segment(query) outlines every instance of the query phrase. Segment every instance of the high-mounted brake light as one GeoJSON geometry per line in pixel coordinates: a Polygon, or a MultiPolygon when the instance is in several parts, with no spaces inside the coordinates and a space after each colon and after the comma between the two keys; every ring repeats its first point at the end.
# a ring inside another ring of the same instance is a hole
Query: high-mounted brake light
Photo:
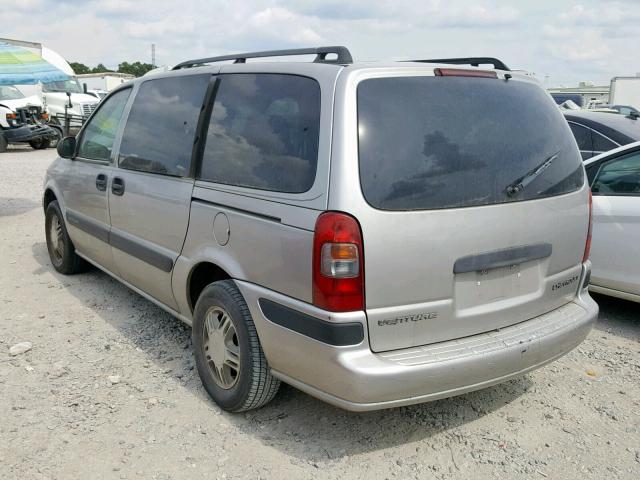
{"type": "Polygon", "coordinates": [[[592,195],[590,188],[589,191],[589,220],[587,237],[582,262],[586,262],[589,258],[591,245],[592,235],[593,216],[592,215],[593,206],[592,195]]]}
{"type": "Polygon", "coordinates": [[[338,212],[327,212],[320,215],[316,222],[314,234],[313,259],[313,304],[317,307],[336,312],[363,310],[364,306],[363,247],[360,226],[353,216],[338,212]]]}
{"type": "Polygon", "coordinates": [[[450,76],[471,77],[498,78],[497,73],[493,71],[481,70],[460,69],[454,68],[435,68],[434,71],[435,76],[450,76]]]}

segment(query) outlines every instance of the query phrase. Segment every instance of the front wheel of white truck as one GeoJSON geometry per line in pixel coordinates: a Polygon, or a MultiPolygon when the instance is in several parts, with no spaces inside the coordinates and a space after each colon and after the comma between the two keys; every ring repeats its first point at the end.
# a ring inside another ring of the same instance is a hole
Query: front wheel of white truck
{"type": "Polygon", "coordinates": [[[223,280],[211,284],[204,289],[195,305],[192,335],[195,352],[195,360],[199,375],[205,388],[213,400],[223,409],[232,412],[240,412],[261,407],[272,399],[277,392],[280,384],[279,380],[271,375],[269,366],[263,352],[250,312],[240,292],[232,280],[223,280]]]}

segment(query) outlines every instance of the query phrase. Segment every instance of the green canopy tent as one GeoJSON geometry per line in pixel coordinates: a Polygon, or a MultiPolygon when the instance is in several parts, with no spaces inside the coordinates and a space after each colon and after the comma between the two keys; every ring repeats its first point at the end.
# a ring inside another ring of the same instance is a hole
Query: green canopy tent
{"type": "Polygon", "coordinates": [[[19,46],[3,42],[0,42],[0,85],[19,85],[43,83],[68,80],[69,76],[59,69],[49,63],[37,54],[19,46]]]}

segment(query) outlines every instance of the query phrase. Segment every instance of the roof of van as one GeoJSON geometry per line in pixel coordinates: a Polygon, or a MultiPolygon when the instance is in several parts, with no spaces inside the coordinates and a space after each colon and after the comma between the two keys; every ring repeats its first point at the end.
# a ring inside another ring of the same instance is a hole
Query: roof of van
{"type": "MultiPolygon", "coordinates": [[[[224,62],[231,62],[235,64],[246,64],[248,59],[282,58],[296,56],[315,55],[314,64],[329,65],[336,65],[344,67],[351,65],[355,67],[351,53],[346,47],[338,45],[334,46],[315,47],[280,50],[271,50],[255,52],[238,53],[186,60],[175,65],[171,70],[181,70],[224,62]]],[[[459,57],[455,58],[421,59],[407,60],[406,63],[419,63],[451,65],[465,65],[478,68],[482,65],[490,65],[493,70],[512,71],[502,61],[494,57],[459,57]]],[[[293,63],[298,65],[306,62],[277,62],[280,63],[293,63]]]]}
{"type": "Polygon", "coordinates": [[[538,81],[529,75],[520,72],[506,71],[499,69],[472,66],[468,65],[456,65],[441,63],[430,63],[422,61],[362,61],[344,65],[333,63],[289,61],[263,61],[258,60],[245,63],[219,63],[196,65],[190,67],[153,72],[149,72],[136,80],[145,80],[151,77],[159,77],[207,72],[214,74],[227,71],[240,72],[244,71],[251,72],[269,72],[278,73],[278,68],[284,73],[312,74],[316,72],[333,72],[337,75],[340,71],[353,71],[367,69],[387,69],[402,70],[413,69],[427,71],[432,71],[437,68],[443,69],[494,72],[499,79],[511,78],[525,79],[531,81],[538,81]]]}
{"type": "Polygon", "coordinates": [[[318,79],[336,77],[343,72],[353,72],[365,70],[392,70],[408,74],[412,71],[419,70],[427,74],[459,76],[488,76],[495,75],[495,78],[507,80],[511,78],[537,83],[539,82],[526,72],[512,71],[499,59],[492,57],[474,57],[406,60],[402,61],[383,61],[355,62],[347,48],[342,46],[328,46],[286,50],[265,51],[233,54],[187,60],[176,65],[169,70],[147,72],[144,77],[136,82],[144,81],[150,77],[155,78],[178,75],[186,75],[198,73],[276,73],[308,75],[318,79]],[[315,55],[314,61],[301,61],[298,57],[315,55]],[[292,56],[298,56],[295,61],[287,61],[282,59],[292,56]]]}

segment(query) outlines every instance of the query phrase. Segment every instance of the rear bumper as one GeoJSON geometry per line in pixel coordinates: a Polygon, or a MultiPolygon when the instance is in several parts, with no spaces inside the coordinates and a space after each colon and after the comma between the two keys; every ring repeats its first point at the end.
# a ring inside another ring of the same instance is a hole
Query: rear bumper
{"type": "Polygon", "coordinates": [[[312,306],[248,283],[239,281],[238,284],[250,308],[265,353],[274,375],[297,388],[336,406],[353,411],[366,411],[419,403],[457,395],[499,383],[537,368],[566,354],[583,341],[590,331],[598,315],[598,307],[585,290],[573,301],[553,311],[527,321],[500,330],[425,346],[375,354],[370,349],[367,341],[365,312],[338,314],[322,311],[312,306]],[[318,318],[329,324],[362,324],[365,338],[356,345],[331,345],[284,327],[269,320],[260,307],[260,299],[266,299],[318,318]]]}

